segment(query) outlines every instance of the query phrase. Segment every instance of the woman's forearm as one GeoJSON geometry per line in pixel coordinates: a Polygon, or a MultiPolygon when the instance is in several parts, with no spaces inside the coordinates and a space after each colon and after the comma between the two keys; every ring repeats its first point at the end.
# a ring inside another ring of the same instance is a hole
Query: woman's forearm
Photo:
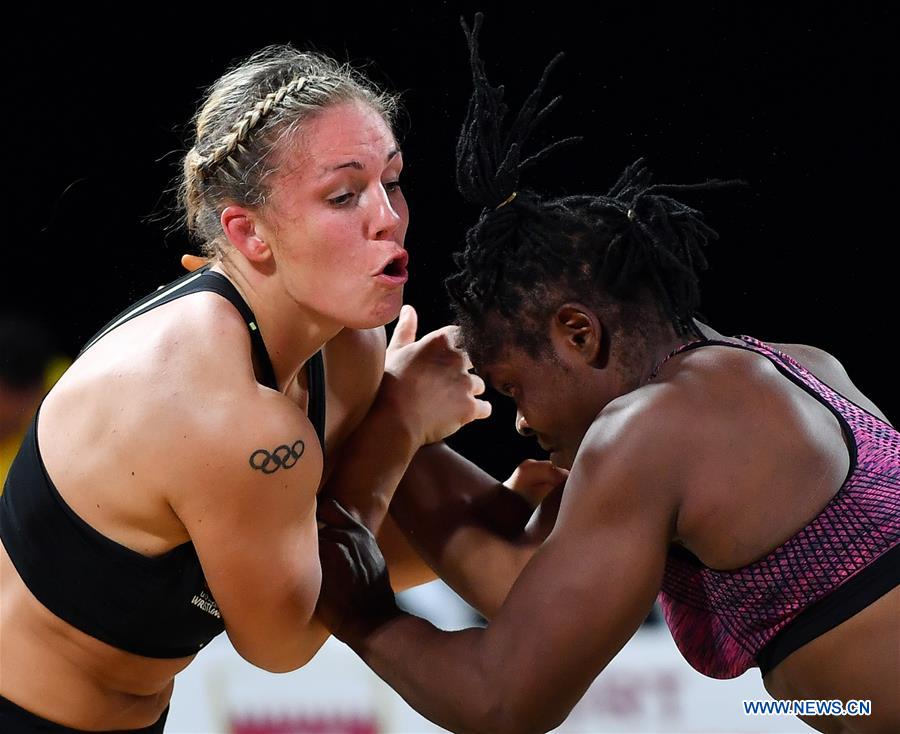
{"type": "Polygon", "coordinates": [[[438,630],[425,620],[409,615],[401,615],[382,626],[361,641],[347,641],[372,670],[390,685],[415,710],[438,725],[451,731],[469,734],[498,731],[498,718],[501,714],[491,693],[497,686],[491,686],[480,653],[484,630],[472,629],[450,632],[438,630]]]}
{"type": "Polygon", "coordinates": [[[386,515],[395,491],[418,447],[417,439],[403,421],[400,412],[393,409],[387,401],[377,398],[367,415],[342,447],[341,458],[322,491],[322,495],[332,497],[358,517],[376,535],[386,515]]]}
{"type": "Polygon", "coordinates": [[[523,530],[532,511],[530,505],[494,478],[444,445],[431,445],[419,450],[403,479],[391,506],[391,516],[426,562],[464,599],[489,619],[499,608],[519,573],[537,546],[523,530]]]}
{"type": "Polygon", "coordinates": [[[500,482],[444,444],[434,444],[420,449],[406,471],[391,505],[391,513],[398,525],[430,562],[439,564],[448,541],[462,527],[478,527],[498,537],[513,541],[520,536],[533,512],[531,505],[500,482]]]}

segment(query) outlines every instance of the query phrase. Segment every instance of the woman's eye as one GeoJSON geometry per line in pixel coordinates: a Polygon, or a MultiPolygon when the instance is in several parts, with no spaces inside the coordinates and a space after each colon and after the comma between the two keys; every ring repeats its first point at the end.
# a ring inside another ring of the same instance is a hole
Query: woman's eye
{"type": "Polygon", "coordinates": [[[500,389],[500,393],[508,397],[513,397],[514,386],[510,383],[505,383],[501,385],[500,389]]]}
{"type": "Polygon", "coordinates": [[[350,192],[328,199],[329,203],[335,206],[340,206],[348,203],[354,196],[354,192],[350,192]]]}
{"type": "Polygon", "coordinates": [[[401,185],[399,180],[395,180],[393,181],[388,181],[383,184],[385,190],[389,193],[393,193],[401,189],[401,185]]]}

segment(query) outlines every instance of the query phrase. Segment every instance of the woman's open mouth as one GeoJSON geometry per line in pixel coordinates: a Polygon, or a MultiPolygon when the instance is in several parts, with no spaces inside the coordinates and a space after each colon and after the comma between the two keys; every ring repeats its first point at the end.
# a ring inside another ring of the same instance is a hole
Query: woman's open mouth
{"type": "Polygon", "coordinates": [[[408,260],[408,254],[404,249],[388,261],[385,266],[376,276],[378,279],[393,285],[401,285],[408,281],[408,276],[407,266],[408,260]]]}

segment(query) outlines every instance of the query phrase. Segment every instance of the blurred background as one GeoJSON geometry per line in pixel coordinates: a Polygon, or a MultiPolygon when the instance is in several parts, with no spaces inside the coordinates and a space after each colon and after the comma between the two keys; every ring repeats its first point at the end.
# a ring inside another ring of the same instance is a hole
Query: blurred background
{"type": "MultiPolygon", "coordinates": [[[[8,223],[0,274],[0,317],[44,331],[39,374],[28,385],[46,385],[89,337],[130,302],[180,274],[179,256],[191,248],[177,221],[172,190],[188,136],[188,124],[203,90],[234,61],[270,43],[290,42],[357,63],[379,82],[402,94],[406,110],[399,131],[405,157],[404,189],[413,215],[407,243],[411,258],[406,300],[419,310],[421,334],[448,321],[442,281],[476,213],[454,191],[453,150],[470,86],[460,15],[487,12],[481,47],[491,81],[504,83],[514,107],[530,91],[547,61],[559,50],[567,52],[549,87],[565,98],[543,131],[550,136],[583,135],[584,143],[558,154],[531,175],[530,185],[551,192],[605,191],[629,162],[643,155],[662,182],[691,183],[714,177],[745,179],[748,189],[693,199],[722,238],[708,249],[710,267],[703,279],[703,315],[717,330],[775,341],[812,343],[837,355],[859,387],[895,420],[900,416],[900,399],[887,355],[897,331],[899,250],[894,219],[896,118],[888,107],[897,90],[896,11],[880,3],[618,2],[484,3],[261,4],[234,11],[214,6],[167,13],[165,8],[61,11],[61,15],[26,9],[4,38],[6,117],[4,164],[8,223]]],[[[341,646],[332,642],[310,667],[286,677],[251,671],[221,638],[178,680],[169,731],[246,733],[439,731],[413,715],[341,646]]],[[[805,731],[793,720],[746,718],[739,711],[740,698],[765,697],[754,670],[730,684],[704,680],[681,661],[664,629],[649,624],[601,678],[561,731],[805,731]]],[[[526,456],[541,456],[536,446],[514,433],[512,405],[492,395],[493,419],[466,429],[450,441],[457,449],[502,479],[526,456]]],[[[470,625],[475,618],[441,586],[411,595],[406,602],[446,627],[470,625]]],[[[0,343],[0,362],[10,363],[14,348],[0,343]]]]}

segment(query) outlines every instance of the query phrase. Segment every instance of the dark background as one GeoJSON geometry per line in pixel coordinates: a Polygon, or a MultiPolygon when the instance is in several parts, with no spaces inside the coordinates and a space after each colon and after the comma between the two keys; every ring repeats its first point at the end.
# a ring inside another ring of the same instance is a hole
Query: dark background
{"type": "MultiPolygon", "coordinates": [[[[180,274],[179,256],[189,248],[183,231],[166,229],[174,219],[171,189],[187,140],[187,124],[203,91],[232,62],[271,42],[292,42],[365,65],[372,78],[403,94],[407,115],[401,130],[406,163],[404,186],[413,216],[407,242],[411,261],[407,300],[419,309],[422,333],[448,319],[441,281],[474,214],[454,190],[453,147],[469,90],[465,43],[457,20],[480,6],[487,14],[481,45],[492,82],[506,82],[510,101],[517,103],[531,90],[546,61],[561,49],[568,55],[549,86],[565,100],[546,128],[551,135],[583,134],[585,143],[557,155],[530,178],[532,186],[554,192],[604,191],[632,159],[645,155],[661,181],[681,183],[738,176],[751,184],[746,191],[708,195],[699,203],[722,238],[709,248],[702,311],[713,326],[726,333],[748,333],[767,340],[810,343],[834,352],[863,391],[896,420],[900,412],[892,359],[897,332],[898,248],[893,160],[887,154],[898,127],[887,108],[896,99],[896,18],[886,3],[613,2],[597,3],[502,3],[397,2],[388,4],[250,5],[237,12],[209,5],[203,18],[148,16],[146,8],[62,16],[42,12],[8,25],[4,48],[7,133],[3,142],[7,225],[0,271],[0,309],[29,312],[48,322],[69,354],[130,301],[180,274]]],[[[499,475],[535,448],[513,433],[511,407],[495,399],[495,419],[455,438],[456,446],[499,475]]]]}

